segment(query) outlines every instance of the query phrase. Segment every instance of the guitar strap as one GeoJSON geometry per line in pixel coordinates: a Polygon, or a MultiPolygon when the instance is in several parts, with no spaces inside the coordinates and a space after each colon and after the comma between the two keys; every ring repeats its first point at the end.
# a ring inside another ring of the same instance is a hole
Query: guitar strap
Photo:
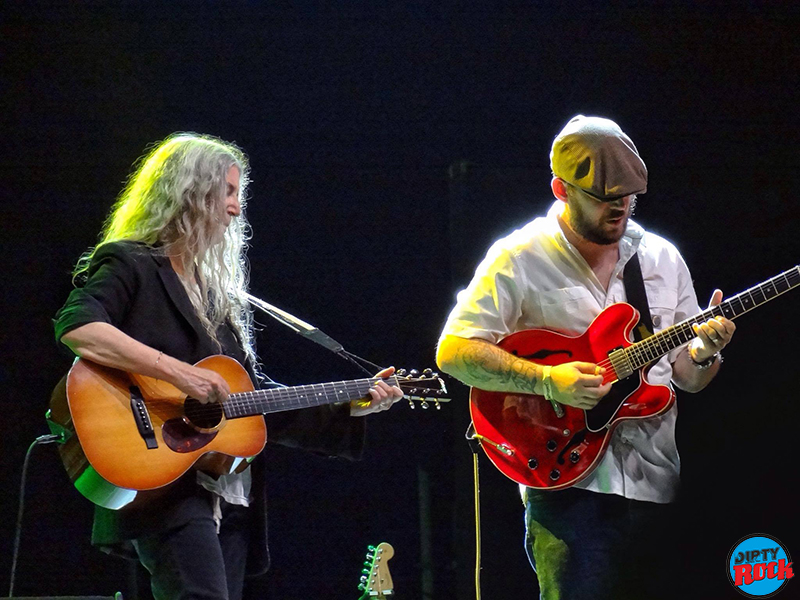
{"type": "Polygon", "coordinates": [[[634,340],[638,342],[652,335],[654,331],[652,320],[642,275],[640,263],[638,257],[638,253],[634,253],[626,265],[623,272],[623,280],[627,298],[627,302],[635,308],[640,314],[640,318],[639,323],[633,331],[634,340]]]}

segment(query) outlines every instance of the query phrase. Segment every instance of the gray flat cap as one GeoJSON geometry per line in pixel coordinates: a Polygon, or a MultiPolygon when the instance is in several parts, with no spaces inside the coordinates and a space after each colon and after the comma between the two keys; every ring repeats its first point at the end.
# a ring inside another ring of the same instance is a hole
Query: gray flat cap
{"type": "Polygon", "coordinates": [[[632,194],[640,194],[647,191],[647,169],[631,139],[613,121],[603,118],[578,115],[570,120],[554,140],[550,156],[551,168],[554,175],[570,183],[601,200],[611,200],[632,194]]]}

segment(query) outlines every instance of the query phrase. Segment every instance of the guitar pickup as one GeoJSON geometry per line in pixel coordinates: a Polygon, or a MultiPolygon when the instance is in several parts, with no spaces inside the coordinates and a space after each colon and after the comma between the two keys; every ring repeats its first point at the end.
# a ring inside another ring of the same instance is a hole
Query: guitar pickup
{"type": "Polygon", "coordinates": [[[129,390],[130,394],[130,398],[131,410],[139,432],[145,442],[148,449],[156,449],[158,445],[150,417],[142,395],[140,389],[136,386],[130,386],[129,390]]]}

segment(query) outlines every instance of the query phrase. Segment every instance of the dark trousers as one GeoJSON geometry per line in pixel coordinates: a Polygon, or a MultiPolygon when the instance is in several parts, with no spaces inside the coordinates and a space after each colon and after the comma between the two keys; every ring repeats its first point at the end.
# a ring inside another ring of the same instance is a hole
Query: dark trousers
{"type": "Polygon", "coordinates": [[[541,600],[626,599],[676,598],[677,576],[675,569],[679,536],[673,506],[630,500],[614,495],[597,493],[573,488],[568,490],[545,492],[530,489],[526,490],[526,552],[537,574],[541,600]]]}
{"type": "Polygon", "coordinates": [[[210,498],[199,496],[191,501],[208,502],[207,516],[195,517],[178,527],[136,539],[134,544],[141,563],[150,572],[152,593],[155,600],[241,600],[242,596],[249,537],[247,508],[228,504],[222,500],[222,519],[219,535],[216,530],[210,498]]]}

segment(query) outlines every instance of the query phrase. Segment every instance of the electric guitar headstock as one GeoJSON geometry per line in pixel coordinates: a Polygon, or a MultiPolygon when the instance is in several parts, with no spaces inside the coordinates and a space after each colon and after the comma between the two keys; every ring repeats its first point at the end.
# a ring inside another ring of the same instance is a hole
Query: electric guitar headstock
{"type": "Polygon", "coordinates": [[[376,547],[369,546],[360,583],[358,589],[363,592],[358,600],[366,600],[370,599],[383,600],[394,598],[393,582],[388,567],[388,560],[394,556],[394,549],[390,544],[383,542],[376,547]]]}
{"type": "Polygon", "coordinates": [[[409,371],[400,368],[393,377],[404,394],[412,409],[416,407],[415,402],[419,402],[423,409],[427,409],[432,403],[437,410],[441,409],[441,403],[450,402],[449,398],[444,397],[447,392],[446,385],[439,375],[430,369],[424,369],[421,374],[416,368],[409,371]]]}

